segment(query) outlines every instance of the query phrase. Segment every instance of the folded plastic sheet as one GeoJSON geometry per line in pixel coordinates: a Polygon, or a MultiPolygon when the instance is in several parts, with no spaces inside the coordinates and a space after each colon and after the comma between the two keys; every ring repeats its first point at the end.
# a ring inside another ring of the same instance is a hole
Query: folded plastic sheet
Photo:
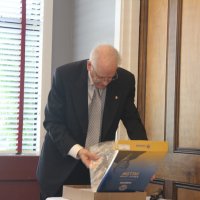
{"type": "Polygon", "coordinates": [[[95,161],[92,161],[90,167],[90,171],[91,187],[93,192],[96,192],[99,185],[102,179],[102,178],[108,169],[110,164],[115,157],[116,150],[115,149],[115,142],[113,141],[107,141],[109,142],[105,142],[99,143],[91,147],[90,146],[90,151],[97,154],[99,157],[99,159],[95,161]]]}

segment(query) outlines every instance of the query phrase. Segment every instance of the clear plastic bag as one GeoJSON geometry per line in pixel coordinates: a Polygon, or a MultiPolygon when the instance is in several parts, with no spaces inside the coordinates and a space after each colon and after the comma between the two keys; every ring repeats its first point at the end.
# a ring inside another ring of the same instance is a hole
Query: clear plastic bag
{"type": "Polygon", "coordinates": [[[115,156],[115,151],[116,153],[115,146],[115,142],[113,141],[108,141],[106,142],[102,142],[90,147],[90,151],[98,155],[99,157],[99,159],[95,161],[92,161],[90,167],[90,171],[91,187],[93,192],[96,192],[99,185],[110,164],[115,156]]]}

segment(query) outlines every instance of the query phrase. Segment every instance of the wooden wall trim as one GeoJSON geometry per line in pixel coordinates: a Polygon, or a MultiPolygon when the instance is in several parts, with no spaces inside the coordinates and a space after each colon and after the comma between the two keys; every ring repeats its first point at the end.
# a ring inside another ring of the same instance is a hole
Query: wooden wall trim
{"type": "Polygon", "coordinates": [[[188,154],[199,155],[200,153],[200,149],[190,148],[182,148],[176,147],[175,152],[178,153],[184,153],[188,154]]]}
{"type": "Polygon", "coordinates": [[[175,189],[173,181],[167,180],[164,182],[164,198],[169,199],[177,199],[175,198],[174,197],[174,193],[175,189]]]}
{"type": "Polygon", "coordinates": [[[36,171],[38,159],[38,156],[28,156],[14,155],[12,156],[0,156],[0,181],[16,180],[36,180],[36,171]]]}
{"type": "Polygon", "coordinates": [[[161,164],[156,172],[156,178],[162,179],[165,180],[170,180],[175,182],[191,184],[198,185],[200,185],[200,159],[199,155],[188,154],[176,153],[169,153],[161,164]]]}
{"type": "Polygon", "coordinates": [[[178,0],[169,0],[168,3],[169,3],[168,8],[168,26],[167,57],[166,64],[167,68],[166,79],[166,97],[165,114],[166,112],[165,121],[165,138],[169,143],[169,150],[170,152],[174,152],[175,144],[174,138],[175,132],[175,114],[177,120],[177,117],[175,109],[175,103],[177,95],[176,94],[177,91],[176,86],[176,78],[177,58],[177,35],[178,25],[177,27],[178,19],[178,6],[180,1],[178,0]]]}
{"type": "Polygon", "coordinates": [[[180,92],[181,66],[181,48],[182,30],[182,14],[183,0],[178,0],[177,9],[177,32],[176,41],[177,45],[176,52],[176,81],[175,86],[176,84],[175,93],[175,125],[174,140],[175,138],[174,145],[174,152],[179,153],[195,154],[199,155],[200,153],[200,149],[190,148],[180,148],[179,141],[180,133],[179,129],[180,107],[180,92]]]}
{"type": "Polygon", "coordinates": [[[177,200],[178,199],[182,200],[181,199],[183,198],[179,197],[179,190],[182,189],[188,190],[189,193],[190,191],[189,198],[184,196],[184,199],[191,199],[195,200],[199,199],[199,195],[200,196],[199,194],[198,197],[194,194],[194,191],[196,191],[200,194],[200,185],[194,185],[186,184],[182,183],[174,182],[174,188],[173,199],[177,200]],[[190,195],[192,194],[193,196],[190,195]]]}
{"type": "Polygon", "coordinates": [[[141,0],[140,5],[140,13],[139,40],[139,45],[138,72],[138,86],[137,107],[140,114],[141,119],[143,123],[144,125],[145,123],[145,105],[146,99],[145,101],[146,93],[146,72],[147,52],[147,48],[148,22],[148,0],[141,0]]]}
{"type": "Polygon", "coordinates": [[[200,185],[194,185],[196,184],[190,185],[192,184],[187,184],[176,182],[174,184],[176,188],[177,191],[178,188],[182,188],[192,190],[200,191],[200,185]]]}
{"type": "Polygon", "coordinates": [[[194,185],[189,184],[176,182],[168,180],[167,179],[164,183],[164,198],[168,199],[172,199],[174,200],[178,199],[178,190],[179,188],[184,189],[199,191],[200,191],[200,185],[196,185],[192,184],[194,185]]]}
{"type": "Polygon", "coordinates": [[[11,200],[15,199],[16,200],[39,200],[39,185],[36,179],[36,171],[38,160],[38,156],[31,156],[13,155],[9,155],[3,156],[2,154],[0,157],[0,199],[11,200]]]}
{"type": "Polygon", "coordinates": [[[174,151],[175,153],[179,145],[179,123],[180,101],[180,80],[181,62],[180,64],[181,56],[181,38],[182,20],[182,0],[178,0],[177,11],[177,41],[176,58],[176,74],[175,72],[176,78],[176,87],[175,96],[176,94],[175,100],[176,98],[175,105],[175,134],[174,151]]]}

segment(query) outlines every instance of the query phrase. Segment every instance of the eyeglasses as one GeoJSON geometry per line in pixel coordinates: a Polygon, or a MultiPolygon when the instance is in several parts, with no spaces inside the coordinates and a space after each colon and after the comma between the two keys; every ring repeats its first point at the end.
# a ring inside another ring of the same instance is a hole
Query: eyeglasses
{"type": "Polygon", "coordinates": [[[113,77],[105,77],[98,75],[94,68],[94,67],[91,68],[93,69],[95,76],[95,81],[101,82],[102,81],[110,82],[115,80],[118,79],[118,75],[117,71],[113,77]]]}

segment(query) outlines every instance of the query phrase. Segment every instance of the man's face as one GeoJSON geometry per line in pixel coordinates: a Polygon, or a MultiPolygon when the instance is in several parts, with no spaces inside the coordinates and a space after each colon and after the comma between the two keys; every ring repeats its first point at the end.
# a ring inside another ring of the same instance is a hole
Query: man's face
{"type": "Polygon", "coordinates": [[[117,67],[115,63],[110,63],[110,65],[108,67],[100,65],[94,66],[92,65],[91,61],[88,61],[88,63],[87,67],[93,81],[96,88],[103,89],[112,81],[117,79],[118,77],[117,71],[117,67]]]}

